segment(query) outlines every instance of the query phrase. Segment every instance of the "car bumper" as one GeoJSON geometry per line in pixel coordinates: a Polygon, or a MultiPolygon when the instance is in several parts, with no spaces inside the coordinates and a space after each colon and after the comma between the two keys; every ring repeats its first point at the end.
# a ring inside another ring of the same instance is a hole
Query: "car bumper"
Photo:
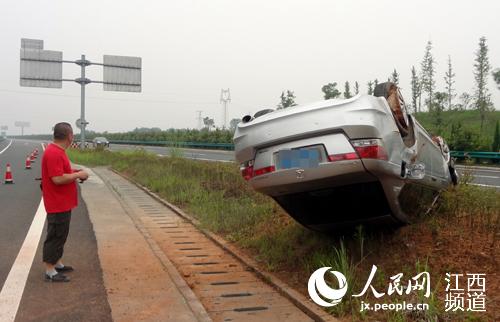
{"type": "Polygon", "coordinates": [[[321,189],[358,183],[376,181],[376,177],[366,171],[361,160],[348,160],[325,163],[320,164],[318,168],[300,169],[295,168],[291,169],[285,169],[255,177],[250,180],[251,186],[256,190],[262,193],[272,196],[278,196],[301,192],[321,189]]]}

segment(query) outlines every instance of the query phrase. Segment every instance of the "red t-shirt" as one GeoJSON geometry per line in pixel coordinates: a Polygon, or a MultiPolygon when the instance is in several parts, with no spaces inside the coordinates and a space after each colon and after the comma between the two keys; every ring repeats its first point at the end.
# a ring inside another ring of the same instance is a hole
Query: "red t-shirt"
{"type": "Polygon", "coordinates": [[[49,144],[43,154],[42,163],[42,189],[45,208],[47,213],[55,213],[68,211],[76,207],[78,203],[76,181],[62,185],[58,185],[54,184],[51,178],[74,172],[71,167],[70,162],[63,148],[55,144],[49,144]]]}

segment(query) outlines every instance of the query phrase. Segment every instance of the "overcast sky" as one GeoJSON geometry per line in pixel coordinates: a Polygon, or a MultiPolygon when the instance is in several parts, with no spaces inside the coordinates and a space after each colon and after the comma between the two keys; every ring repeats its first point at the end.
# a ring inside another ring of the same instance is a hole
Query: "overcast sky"
{"type": "MultiPolygon", "coordinates": [[[[60,121],[74,122],[80,116],[80,86],[72,82],[63,83],[63,89],[28,88],[19,86],[19,51],[21,38],[44,39],[45,49],[63,51],[63,59],[74,60],[85,54],[90,61],[101,62],[103,54],[141,56],[143,64],[143,93],[104,92],[99,84],[87,85],[87,118],[91,130],[116,132],[130,130],[136,127],[184,128],[197,126],[196,111],[202,110],[204,116],[214,117],[217,125],[222,123],[222,108],[219,102],[221,88],[230,88],[232,100],[229,106],[229,119],[278,105],[281,90],[294,90],[299,104],[322,100],[321,86],[329,82],[343,83],[347,80],[360,82],[362,92],[366,92],[366,81],[374,79],[385,80],[395,67],[401,75],[401,84],[408,103],[410,99],[410,71],[412,64],[419,68],[427,40],[433,40],[433,53],[437,63],[437,90],[444,90],[443,79],[449,54],[455,69],[457,93],[473,92],[473,63],[480,36],[486,36],[491,67],[500,67],[500,1],[403,1],[339,0],[317,1],[266,0],[240,1],[234,0],[104,1],[0,1],[0,125],[9,125],[9,134],[19,134],[21,129],[14,127],[14,121],[30,121],[32,126],[25,133],[49,133],[53,124],[60,121]]],[[[79,78],[79,67],[73,64],[63,64],[64,78],[79,78]]],[[[500,107],[500,92],[489,77],[489,87],[496,109],[500,107]]],[[[102,80],[102,67],[90,66],[87,75],[94,80],[102,80]]]]}

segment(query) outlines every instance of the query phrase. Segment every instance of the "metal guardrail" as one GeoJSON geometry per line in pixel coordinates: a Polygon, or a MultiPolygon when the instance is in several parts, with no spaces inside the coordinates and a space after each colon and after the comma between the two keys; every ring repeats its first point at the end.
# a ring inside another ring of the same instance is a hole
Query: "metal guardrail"
{"type": "Polygon", "coordinates": [[[462,159],[468,158],[475,159],[500,160],[500,153],[498,152],[486,152],[466,151],[451,151],[450,153],[452,157],[462,159]]]}
{"type": "Polygon", "coordinates": [[[202,149],[204,148],[209,149],[230,150],[234,150],[234,144],[228,143],[220,143],[198,142],[187,142],[165,141],[142,141],[120,140],[109,140],[110,143],[115,144],[139,145],[160,146],[167,146],[185,148],[195,148],[202,149]]]}

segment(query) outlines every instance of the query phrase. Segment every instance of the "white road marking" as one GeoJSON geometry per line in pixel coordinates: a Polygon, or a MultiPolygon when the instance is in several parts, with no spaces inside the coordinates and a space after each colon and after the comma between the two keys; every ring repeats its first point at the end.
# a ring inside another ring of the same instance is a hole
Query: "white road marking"
{"type": "Polygon", "coordinates": [[[485,187],[500,188],[500,186],[491,185],[483,184],[473,183],[469,183],[467,184],[478,186],[485,187]]]}
{"type": "Polygon", "coordinates": [[[13,141],[14,140],[10,140],[9,144],[4,149],[0,151],[0,155],[1,154],[7,150],[11,145],[13,141]]]}
{"type": "Polygon", "coordinates": [[[459,167],[461,168],[457,168],[457,170],[462,171],[468,170],[474,172],[474,171],[487,172],[500,172],[500,168],[482,167],[473,167],[469,168],[465,167],[459,167]]]}
{"type": "Polygon", "coordinates": [[[0,293],[0,321],[5,322],[14,321],[16,316],[29,274],[37,249],[45,222],[46,214],[42,199],[20,251],[12,267],[0,293]]]}
{"type": "Polygon", "coordinates": [[[473,177],[486,178],[493,178],[500,179],[500,177],[496,176],[490,176],[480,175],[472,174],[473,177]]]}
{"type": "Polygon", "coordinates": [[[185,156],[185,158],[195,160],[205,161],[218,162],[232,163],[234,161],[226,160],[221,160],[209,159],[203,158],[189,157],[185,156]]]}
{"type": "MultiPolygon", "coordinates": [[[[26,237],[6,280],[0,292],[0,321],[5,322],[9,322],[14,321],[18,310],[32,264],[38,247],[45,221],[46,214],[42,198],[26,237]]],[[[45,149],[42,143],[42,149],[45,149]]]]}

